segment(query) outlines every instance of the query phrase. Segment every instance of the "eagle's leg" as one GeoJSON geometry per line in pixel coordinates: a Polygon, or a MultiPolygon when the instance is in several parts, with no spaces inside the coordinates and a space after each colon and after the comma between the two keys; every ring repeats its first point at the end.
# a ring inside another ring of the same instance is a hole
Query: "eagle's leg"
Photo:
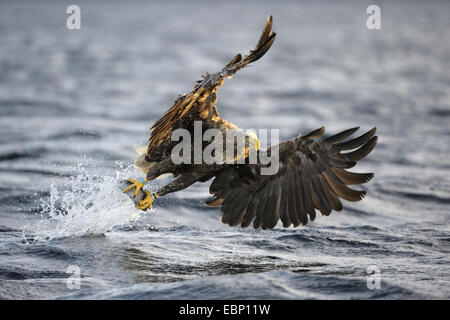
{"type": "Polygon", "coordinates": [[[195,183],[197,180],[198,182],[200,177],[201,176],[196,173],[184,173],[179,176],[170,182],[170,183],[163,187],[159,189],[155,195],[157,196],[161,196],[174,192],[184,189],[195,183]]]}
{"type": "Polygon", "coordinates": [[[147,180],[153,180],[157,178],[162,174],[171,173],[175,170],[176,166],[172,161],[171,157],[167,157],[161,161],[157,163],[148,170],[146,177],[147,180]]]}
{"type": "Polygon", "coordinates": [[[161,196],[184,189],[188,187],[197,181],[198,181],[199,175],[190,173],[192,174],[182,174],[167,185],[159,189],[156,193],[152,194],[148,190],[144,192],[146,195],[144,199],[139,202],[137,208],[143,210],[151,209],[154,201],[160,196],[161,196]]]}

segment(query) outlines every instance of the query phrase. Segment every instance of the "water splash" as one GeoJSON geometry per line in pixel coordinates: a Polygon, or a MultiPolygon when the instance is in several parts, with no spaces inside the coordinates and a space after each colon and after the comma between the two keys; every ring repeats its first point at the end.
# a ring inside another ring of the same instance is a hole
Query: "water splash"
{"type": "Polygon", "coordinates": [[[78,236],[90,236],[101,235],[109,231],[115,226],[138,222],[143,214],[134,207],[134,203],[121,191],[120,183],[123,179],[138,175],[136,168],[132,165],[124,169],[121,165],[114,176],[107,176],[90,173],[83,164],[77,168],[78,175],[67,179],[63,185],[52,184],[49,198],[42,200],[42,217],[38,224],[34,224],[30,231],[32,232],[34,241],[46,241],[56,238],[78,236]]]}

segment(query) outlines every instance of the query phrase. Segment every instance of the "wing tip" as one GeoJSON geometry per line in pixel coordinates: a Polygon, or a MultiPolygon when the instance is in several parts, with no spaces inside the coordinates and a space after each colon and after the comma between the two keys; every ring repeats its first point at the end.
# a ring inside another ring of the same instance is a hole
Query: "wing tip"
{"type": "Polygon", "coordinates": [[[299,136],[302,138],[319,138],[323,136],[325,132],[325,126],[321,126],[321,127],[310,132],[304,136],[299,136]]]}

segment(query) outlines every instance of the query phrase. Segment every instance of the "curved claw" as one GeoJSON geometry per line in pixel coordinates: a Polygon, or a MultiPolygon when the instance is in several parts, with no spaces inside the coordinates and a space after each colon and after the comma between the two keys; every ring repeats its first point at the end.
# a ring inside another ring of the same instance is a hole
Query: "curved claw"
{"type": "Polygon", "coordinates": [[[137,196],[140,190],[142,189],[144,185],[143,181],[145,182],[146,179],[142,180],[144,181],[139,180],[127,179],[131,184],[131,185],[124,189],[123,192],[125,193],[133,189],[133,188],[137,188],[136,189],[134,192],[134,196],[137,196]]]}
{"type": "Polygon", "coordinates": [[[146,190],[145,193],[146,195],[144,199],[139,202],[137,208],[141,210],[145,210],[153,208],[152,207],[153,200],[154,201],[159,196],[156,194],[153,195],[149,192],[151,191],[146,190]]]}

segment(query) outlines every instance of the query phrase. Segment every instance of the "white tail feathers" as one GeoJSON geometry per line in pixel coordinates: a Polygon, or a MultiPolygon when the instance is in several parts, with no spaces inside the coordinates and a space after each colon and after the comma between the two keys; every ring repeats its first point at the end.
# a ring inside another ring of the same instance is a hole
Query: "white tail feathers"
{"type": "Polygon", "coordinates": [[[155,162],[149,162],[145,159],[147,146],[143,145],[142,145],[134,147],[136,151],[139,155],[139,156],[135,161],[135,165],[141,172],[146,173],[147,173],[149,169],[155,165],[155,162]]]}
{"type": "Polygon", "coordinates": [[[137,158],[135,162],[135,166],[142,172],[146,174],[156,163],[157,162],[149,162],[145,159],[146,153],[142,154],[137,158]]]}
{"type": "Polygon", "coordinates": [[[147,148],[147,146],[143,145],[138,145],[140,146],[136,146],[135,149],[136,151],[139,155],[146,154],[147,148]]]}

